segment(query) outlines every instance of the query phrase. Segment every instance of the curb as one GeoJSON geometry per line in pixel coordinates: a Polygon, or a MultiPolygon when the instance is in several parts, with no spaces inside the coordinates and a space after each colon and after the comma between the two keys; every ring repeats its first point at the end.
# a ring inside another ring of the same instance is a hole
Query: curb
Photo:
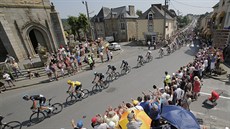
{"type": "MultiPolygon", "coordinates": [[[[35,86],[41,83],[35,82],[37,83],[33,83],[25,86],[21,85],[23,86],[17,86],[19,87],[15,86],[16,87],[12,86],[11,88],[7,89],[3,92],[1,93],[5,93],[4,92],[13,90],[23,88],[35,86]]],[[[83,69],[80,71],[76,73],[79,74],[84,72],[89,70],[83,69]]],[[[99,66],[100,65],[104,63],[95,63],[95,66],[99,66]]],[[[83,65],[82,64],[82,68],[85,68],[89,65],[87,64],[83,65]]],[[[119,52],[113,55],[114,56],[115,56],[119,55],[122,51],[119,52]]],[[[46,81],[45,82],[49,80],[47,79],[42,79],[40,82],[46,81]]],[[[95,58],[99,60],[95,60],[95,62],[99,62],[98,61],[100,62],[100,58],[95,58]]],[[[47,76],[43,76],[39,77],[41,78],[44,77],[42,78],[47,78],[47,76]]],[[[53,82],[49,82],[47,83],[51,83],[53,82]]],[[[68,78],[68,77],[69,76],[65,77],[68,78]]],[[[73,74],[72,76],[74,76],[73,74]]]]}

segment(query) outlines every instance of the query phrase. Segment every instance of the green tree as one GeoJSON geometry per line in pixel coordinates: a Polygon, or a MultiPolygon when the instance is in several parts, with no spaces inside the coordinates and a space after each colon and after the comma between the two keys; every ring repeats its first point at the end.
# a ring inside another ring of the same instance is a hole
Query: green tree
{"type": "Polygon", "coordinates": [[[139,17],[143,14],[141,10],[137,10],[136,13],[139,17]]]}
{"type": "Polygon", "coordinates": [[[78,36],[78,40],[80,40],[81,39],[80,34],[81,25],[77,17],[73,16],[69,16],[67,20],[69,25],[70,25],[71,29],[71,31],[75,38],[76,33],[78,36]]]}
{"type": "Polygon", "coordinates": [[[80,13],[79,17],[78,18],[78,22],[80,23],[80,27],[83,31],[86,39],[86,34],[88,31],[89,25],[88,20],[85,14],[80,13]]]}

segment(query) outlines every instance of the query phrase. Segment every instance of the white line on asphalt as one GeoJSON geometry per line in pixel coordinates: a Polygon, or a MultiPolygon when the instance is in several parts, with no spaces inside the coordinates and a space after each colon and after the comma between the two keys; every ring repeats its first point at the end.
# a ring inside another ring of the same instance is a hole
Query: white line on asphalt
{"type": "MultiPolygon", "coordinates": [[[[208,96],[212,95],[210,93],[200,92],[200,94],[206,95],[210,95],[208,96]]],[[[221,97],[219,98],[226,99],[230,100],[230,97],[219,96],[221,97]]]]}

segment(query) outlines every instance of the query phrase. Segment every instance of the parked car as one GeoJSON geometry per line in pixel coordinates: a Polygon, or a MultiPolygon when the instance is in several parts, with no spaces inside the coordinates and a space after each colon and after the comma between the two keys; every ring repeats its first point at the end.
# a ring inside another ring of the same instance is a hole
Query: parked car
{"type": "Polygon", "coordinates": [[[121,48],[121,47],[118,43],[114,42],[115,43],[110,43],[108,47],[108,49],[113,50],[120,50],[121,48]]]}

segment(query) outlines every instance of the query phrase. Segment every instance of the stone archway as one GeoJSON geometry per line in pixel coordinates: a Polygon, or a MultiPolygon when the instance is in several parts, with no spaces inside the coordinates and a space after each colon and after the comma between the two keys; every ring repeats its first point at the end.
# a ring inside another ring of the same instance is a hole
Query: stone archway
{"type": "Polygon", "coordinates": [[[29,32],[29,38],[30,40],[35,53],[36,54],[38,54],[37,47],[38,49],[38,43],[42,46],[46,47],[47,49],[47,43],[43,34],[37,29],[31,29],[29,32]]]}
{"type": "Polygon", "coordinates": [[[37,50],[38,46],[38,44],[39,44],[44,47],[46,47],[49,52],[52,52],[53,50],[53,48],[51,43],[51,41],[52,43],[51,38],[48,31],[45,29],[35,25],[31,25],[30,28],[29,26],[26,32],[26,36],[28,43],[27,41],[28,45],[27,43],[27,49],[29,49],[29,53],[31,57],[37,56],[38,52],[37,50]]]}

